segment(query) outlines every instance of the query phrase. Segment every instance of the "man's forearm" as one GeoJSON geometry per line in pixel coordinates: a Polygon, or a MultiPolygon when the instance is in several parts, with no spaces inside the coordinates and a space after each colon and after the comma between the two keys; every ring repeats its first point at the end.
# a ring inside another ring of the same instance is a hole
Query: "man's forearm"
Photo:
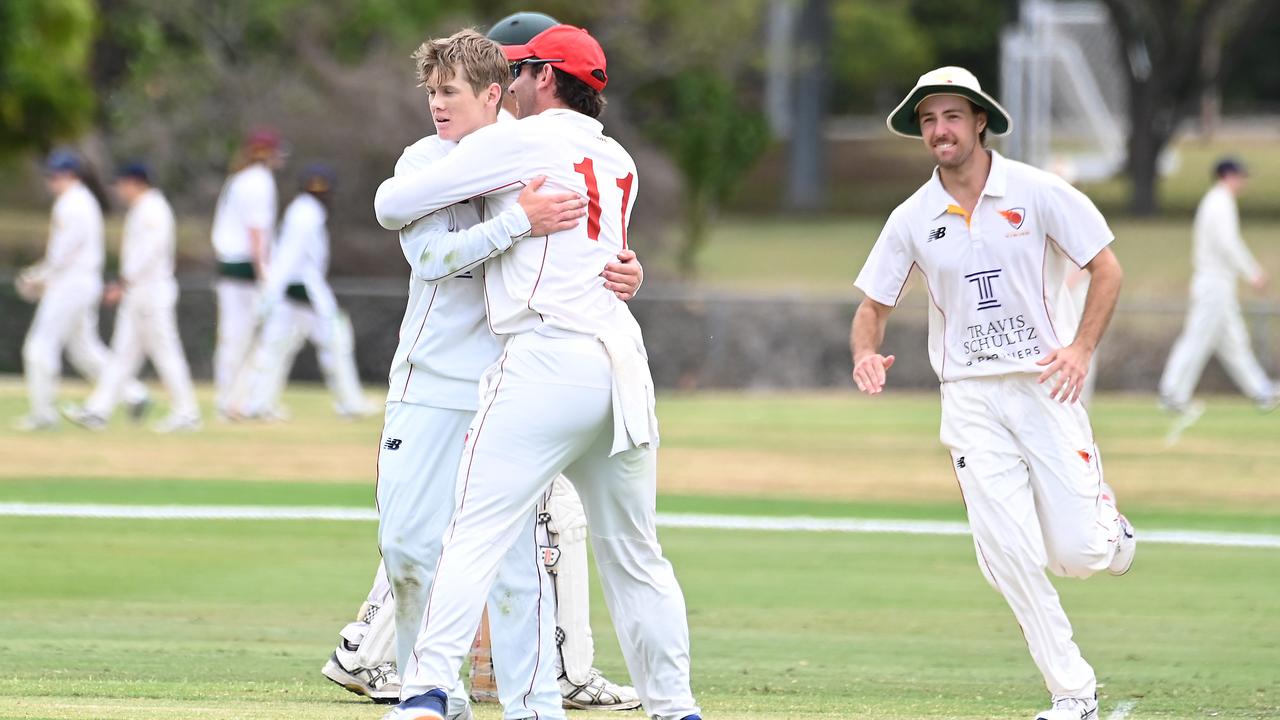
{"type": "Polygon", "coordinates": [[[474,226],[450,232],[443,218],[425,218],[419,223],[401,231],[400,238],[404,254],[412,269],[414,276],[429,283],[439,282],[464,272],[509,249],[517,239],[528,236],[529,222],[522,208],[517,204],[499,215],[474,226]]]}
{"type": "Polygon", "coordinates": [[[853,361],[855,365],[864,357],[878,353],[883,340],[888,317],[888,306],[881,306],[877,308],[878,303],[866,297],[859,306],[855,313],[852,325],[850,342],[853,361]]]}
{"type": "Polygon", "coordinates": [[[1114,313],[1123,279],[1123,272],[1119,263],[1108,250],[1106,258],[1100,255],[1086,266],[1091,275],[1090,287],[1086,296],[1085,308],[1073,343],[1092,352],[1096,349],[1114,313]]]}

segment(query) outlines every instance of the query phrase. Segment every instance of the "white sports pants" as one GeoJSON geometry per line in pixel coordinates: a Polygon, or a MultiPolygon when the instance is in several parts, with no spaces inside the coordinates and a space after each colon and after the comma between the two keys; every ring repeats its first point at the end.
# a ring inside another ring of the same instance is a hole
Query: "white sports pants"
{"type": "Polygon", "coordinates": [[[128,384],[135,380],[144,358],[150,358],[170,398],[172,414],[187,417],[199,417],[199,411],[188,366],[178,331],[174,299],[170,297],[148,297],[139,290],[131,290],[125,294],[117,313],[111,348],[111,355],[86,406],[91,413],[108,418],[128,384]]]}
{"type": "MultiPolygon", "coordinates": [[[[457,470],[473,412],[393,402],[387,404],[378,462],[379,544],[396,603],[396,660],[401,671],[416,664],[413,652],[431,581],[439,558],[442,534],[453,516],[457,470]]],[[[546,542],[533,505],[517,521],[518,541],[491,559],[499,577],[488,596],[494,667],[500,697],[507,720],[532,717],[563,718],[561,694],[555,677],[554,595],[538,549],[546,542]]],[[[451,712],[457,712],[467,700],[459,679],[459,667],[455,667],[450,682],[438,685],[449,691],[451,712]]],[[[479,625],[479,614],[464,632],[473,638],[479,625]]],[[[405,688],[402,699],[418,695],[405,688]]]]}
{"type": "Polygon", "coordinates": [[[1114,498],[1104,499],[1102,466],[1086,412],[1080,404],[1063,404],[1049,398],[1047,388],[1037,383],[1035,375],[1021,374],[947,382],[941,385],[942,404],[941,441],[949,448],[967,511],[980,568],[990,584],[1005,597],[1023,631],[1028,648],[1051,693],[1056,696],[1093,697],[1097,678],[1072,639],[1072,627],[1045,572],[1046,568],[1058,576],[1084,578],[1109,566],[1121,533],[1114,498]]]}
{"type": "Polygon", "coordinates": [[[216,280],[217,320],[216,343],[213,361],[214,366],[215,406],[222,413],[232,409],[236,384],[240,375],[244,371],[250,360],[249,356],[255,333],[255,307],[258,293],[256,284],[252,281],[223,278],[216,280]]]}
{"type": "Polygon", "coordinates": [[[1209,357],[1215,354],[1229,375],[1244,394],[1256,401],[1268,400],[1276,390],[1254,354],[1236,293],[1235,281],[1198,278],[1192,284],[1191,302],[1183,330],[1172,349],[1160,381],[1160,394],[1172,404],[1183,405],[1190,401],[1209,357]]]}
{"type": "Polygon", "coordinates": [[[481,380],[481,409],[473,421],[458,474],[457,510],[446,534],[415,647],[415,661],[402,671],[405,697],[452,686],[468,650],[502,554],[525,536],[524,520],[561,471],[575,483],[585,507],[605,595],[629,672],[648,715],[673,720],[698,712],[689,684],[690,650],[684,598],[670,565],[662,555],[655,529],[656,450],[635,448],[610,457],[613,431],[610,360],[601,343],[588,338],[547,338],[532,333],[511,337],[503,355],[481,380]]]}
{"type": "Polygon", "coordinates": [[[243,415],[257,415],[276,407],[298,353],[308,339],[315,347],[317,360],[338,412],[344,414],[361,414],[366,412],[366,406],[348,330],[339,328],[338,323],[348,321],[320,317],[309,304],[287,300],[277,304],[271,311],[252,350],[246,376],[240,379],[245,388],[234,404],[243,415]]]}
{"type": "MultiPolygon", "coordinates": [[[[98,333],[98,305],[102,290],[101,280],[95,277],[63,279],[48,286],[42,296],[23,344],[24,371],[32,417],[51,420],[57,417],[55,404],[64,346],[73,367],[88,381],[97,381],[110,355],[98,333]]],[[[123,391],[126,401],[137,402],[148,396],[145,387],[134,378],[126,384],[123,391]]]]}

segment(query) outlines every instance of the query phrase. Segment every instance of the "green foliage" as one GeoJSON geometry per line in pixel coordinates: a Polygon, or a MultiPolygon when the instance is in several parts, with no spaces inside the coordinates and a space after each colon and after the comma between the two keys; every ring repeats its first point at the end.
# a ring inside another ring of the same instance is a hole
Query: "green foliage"
{"type": "Polygon", "coordinates": [[[707,241],[709,224],[716,211],[729,197],[743,175],[761,154],[769,140],[768,126],[761,112],[748,106],[731,82],[707,70],[685,72],[667,81],[653,84],[641,96],[650,99],[643,104],[655,109],[643,124],[648,132],[669,154],[685,179],[685,239],[678,254],[679,270],[692,275],[698,251],[707,241]]]}
{"type": "Polygon", "coordinates": [[[837,114],[855,112],[879,112],[896,102],[898,92],[913,85],[918,76],[934,65],[934,38],[929,29],[915,22],[909,13],[905,2],[890,2],[870,4],[861,0],[843,0],[833,4],[832,13],[835,51],[832,58],[832,111],[837,114]]]}
{"type": "Polygon", "coordinates": [[[57,141],[71,137],[85,126],[90,118],[94,102],[87,70],[96,14],[92,0],[4,0],[0,5],[0,155],[28,148],[45,149],[57,141]]]}

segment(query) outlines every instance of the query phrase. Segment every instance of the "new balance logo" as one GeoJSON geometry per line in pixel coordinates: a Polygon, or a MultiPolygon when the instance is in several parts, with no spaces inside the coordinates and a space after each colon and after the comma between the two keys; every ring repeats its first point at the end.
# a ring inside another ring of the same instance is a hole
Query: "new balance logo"
{"type": "Polygon", "coordinates": [[[393,450],[397,450],[401,447],[402,441],[401,439],[392,438],[385,440],[384,447],[385,449],[395,451],[393,450]]]}
{"type": "Polygon", "coordinates": [[[930,231],[928,235],[928,243],[945,237],[946,231],[946,226],[941,226],[930,231]]]}
{"type": "Polygon", "coordinates": [[[965,457],[961,456],[956,461],[956,466],[961,469],[965,468],[966,464],[965,457]]]}

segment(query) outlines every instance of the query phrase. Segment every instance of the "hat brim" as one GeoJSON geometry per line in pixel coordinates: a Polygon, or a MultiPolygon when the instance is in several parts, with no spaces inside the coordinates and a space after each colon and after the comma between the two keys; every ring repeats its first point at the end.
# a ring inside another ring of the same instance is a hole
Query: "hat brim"
{"type": "Polygon", "coordinates": [[[917,108],[926,98],[938,95],[952,95],[966,98],[985,110],[988,118],[987,130],[996,137],[1008,134],[1012,128],[1012,121],[1007,111],[997,102],[985,93],[954,84],[918,86],[900,103],[888,117],[886,123],[890,131],[903,137],[916,138],[922,137],[922,132],[918,121],[917,108]]]}
{"type": "Polygon", "coordinates": [[[536,57],[536,54],[532,51],[526,43],[521,45],[503,45],[502,49],[508,61],[513,62],[536,57]]]}

